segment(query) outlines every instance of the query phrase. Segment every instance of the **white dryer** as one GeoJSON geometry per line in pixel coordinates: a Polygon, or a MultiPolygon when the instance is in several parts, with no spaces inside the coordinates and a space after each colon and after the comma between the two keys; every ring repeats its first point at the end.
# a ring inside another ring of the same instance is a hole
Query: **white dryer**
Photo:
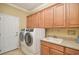
{"type": "Polygon", "coordinates": [[[39,55],[40,53],[40,40],[44,38],[45,38],[45,29],[35,28],[34,29],[30,29],[27,31],[26,32],[25,36],[23,41],[21,41],[21,48],[24,53],[28,55],[39,55]]]}

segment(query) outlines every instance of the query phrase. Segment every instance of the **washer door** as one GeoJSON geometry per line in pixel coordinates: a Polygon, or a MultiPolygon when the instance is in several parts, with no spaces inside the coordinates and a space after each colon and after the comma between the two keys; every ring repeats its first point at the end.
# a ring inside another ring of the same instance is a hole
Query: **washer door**
{"type": "Polygon", "coordinates": [[[24,37],[23,33],[21,32],[20,31],[19,37],[20,41],[23,41],[24,37]]]}
{"type": "Polygon", "coordinates": [[[33,39],[30,33],[26,33],[25,36],[25,42],[27,46],[31,46],[33,43],[33,39]]]}

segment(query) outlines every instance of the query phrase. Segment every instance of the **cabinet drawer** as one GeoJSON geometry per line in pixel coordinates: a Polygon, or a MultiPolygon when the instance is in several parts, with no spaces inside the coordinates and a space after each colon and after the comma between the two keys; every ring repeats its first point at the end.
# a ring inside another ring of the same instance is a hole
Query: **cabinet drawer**
{"type": "Polygon", "coordinates": [[[42,44],[54,49],[64,52],[64,47],[54,44],[42,41],[42,44]]]}
{"type": "Polygon", "coordinates": [[[54,49],[50,49],[50,55],[64,55],[64,53],[54,49]]]}
{"type": "Polygon", "coordinates": [[[68,48],[65,48],[65,54],[75,55],[79,55],[79,51],[77,50],[72,49],[68,48]]]}

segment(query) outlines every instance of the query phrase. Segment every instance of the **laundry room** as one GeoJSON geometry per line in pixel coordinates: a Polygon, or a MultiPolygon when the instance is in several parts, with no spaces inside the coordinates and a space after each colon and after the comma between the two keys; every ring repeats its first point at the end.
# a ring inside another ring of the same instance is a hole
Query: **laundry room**
{"type": "Polygon", "coordinates": [[[0,3],[0,55],[79,55],[79,3],[0,3]]]}

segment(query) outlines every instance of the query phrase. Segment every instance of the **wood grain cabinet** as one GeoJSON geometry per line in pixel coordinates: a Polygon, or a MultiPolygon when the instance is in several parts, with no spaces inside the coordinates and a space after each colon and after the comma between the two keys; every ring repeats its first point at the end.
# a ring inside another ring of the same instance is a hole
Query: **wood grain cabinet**
{"type": "Polygon", "coordinates": [[[27,27],[30,28],[38,28],[39,26],[40,13],[36,13],[36,14],[31,15],[27,17],[27,27]]]}
{"type": "Polygon", "coordinates": [[[44,10],[44,27],[47,28],[52,28],[53,26],[54,14],[54,9],[55,8],[51,7],[44,10]]]}
{"type": "Polygon", "coordinates": [[[39,27],[37,28],[47,28],[60,27],[79,27],[79,4],[77,3],[61,4],[57,3],[59,4],[55,4],[55,5],[44,9],[34,14],[27,17],[27,27],[31,27],[30,28],[32,27],[35,28],[39,27]]]}
{"type": "Polygon", "coordinates": [[[32,15],[31,23],[32,22],[31,24],[32,28],[36,27],[37,23],[36,22],[36,15],[34,15],[36,14],[32,15]]]}
{"type": "Polygon", "coordinates": [[[27,22],[26,20],[27,26],[25,26],[29,28],[30,26],[30,18],[32,17],[28,16],[27,17],[27,22]]]}
{"type": "Polygon", "coordinates": [[[41,54],[44,55],[49,55],[49,47],[42,45],[41,46],[41,54]]]}
{"type": "Polygon", "coordinates": [[[36,13],[35,15],[35,19],[33,20],[34,22],[34,28],[38,28],[39,26],[40,14],[41,13],[36,13]]]}
{"type": "Polygon", "coordinates": [[[55,49],[50,49],[50,55],[64,55],[64,53],[55,49]]]}
{"type": "Polygon", "coordinates": [[[42,41],[41,44],[42,48],[41,46],[41,54],[43,54],[43,55],[47,53],[47,55],[63,55],[64,53],[63,54],[64,50],[64,47],[57,45],[46,42],[42,41]],[[60,48],[60,49],[59,50],[59,48],[60,48]],[[46,53],[46,51],[47,51],[47,52],[46,53]]]}
{"type": "Polygon", "coordinates": [[[44,10],[43,10],[39,12],[40,14],[39,24],[39,28],[44,28],[44,10]]]}
{"type": "Polygon", "coordinates": [[[32,28],[33,26],[32,27],[33,21],[32,23],[33,19],[32,21],[32,16],[33,15],[27,17],[28,20],[27,21],[27,26],[28,28],[32,28]]]}
{"type": "Polygon", "coordinates": [[[44,55],[79,55],[79,50],[74,49],[63,46],[51,43],[43,41],[41,41],[41,54],[44,55]]]}
{"type": "Polygon", "coordinates": [[[65,4],[59,4],[55,6],[54,7],[54,27],[65,27],[65,4]]]}
{"type": "Polygon", "coordinates": [[[68,27],[79,27],[79,4],[77,3],[69,3],[71,4],[66,4],[67,7],[66,8],[67,17],[67,21],[68,27]]]}
{"type": "Polygon", "coordinates": [[[37,26],[36,15],[30,15],[32,16],[28,16],[27,25],[28,28],[33,28],[37,26]]]}
{"type": "Polygon", "coordinates": [[[68,55],[79,55],[79,50],[77,50],[69,48],[65,48],[65,54],[68,55]]]}

